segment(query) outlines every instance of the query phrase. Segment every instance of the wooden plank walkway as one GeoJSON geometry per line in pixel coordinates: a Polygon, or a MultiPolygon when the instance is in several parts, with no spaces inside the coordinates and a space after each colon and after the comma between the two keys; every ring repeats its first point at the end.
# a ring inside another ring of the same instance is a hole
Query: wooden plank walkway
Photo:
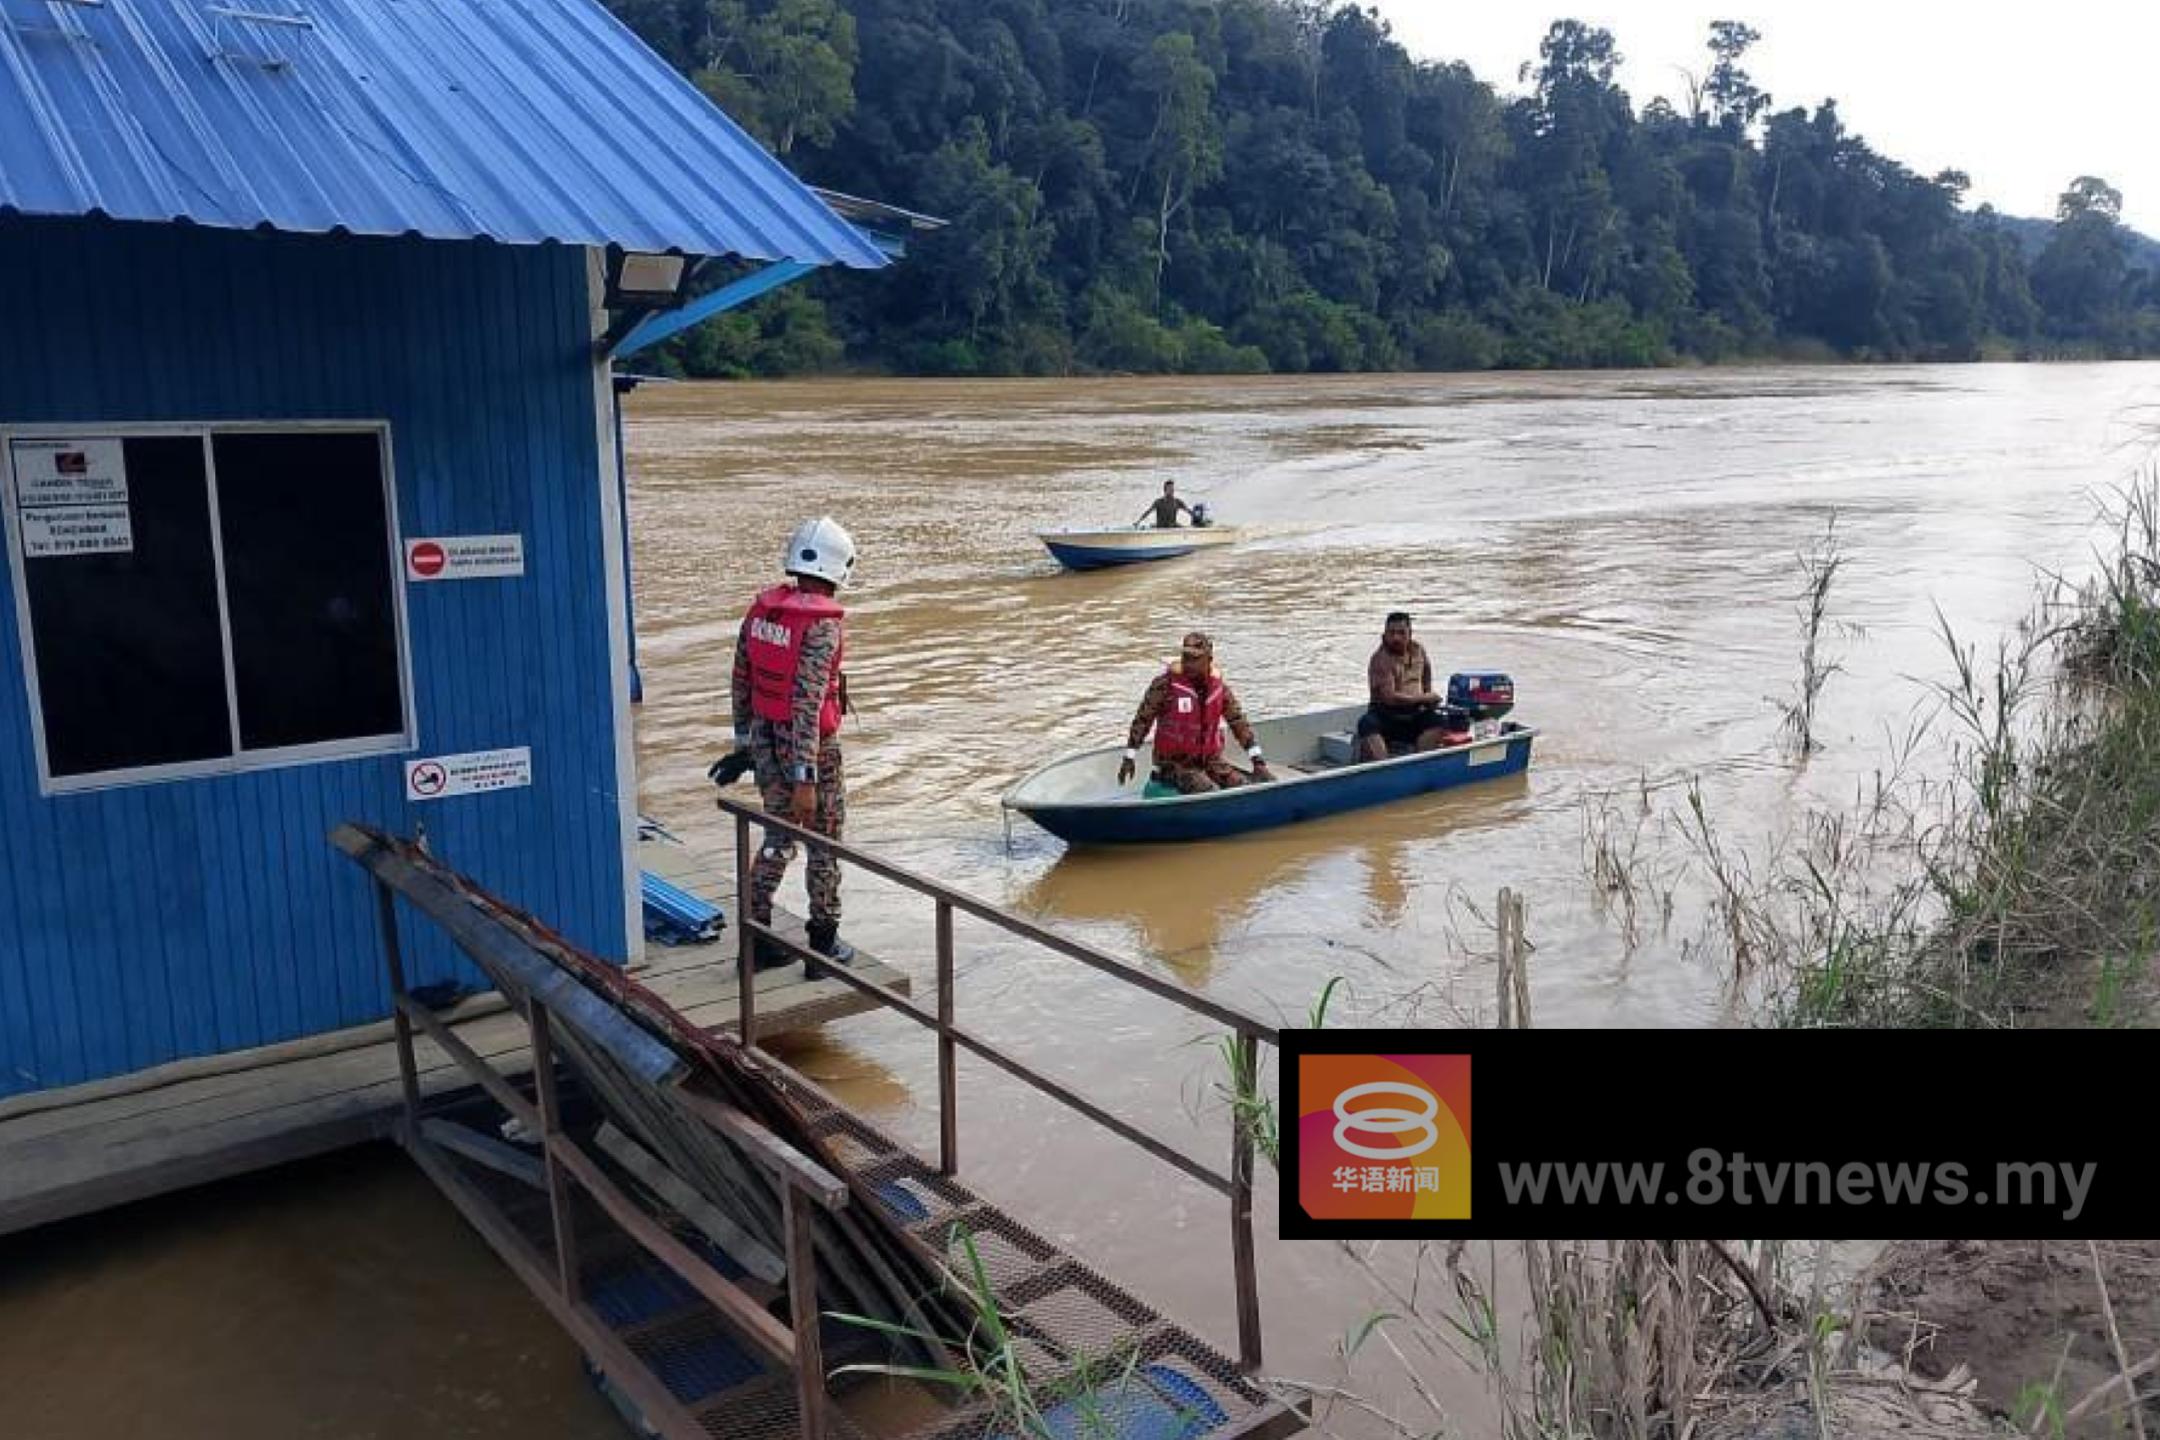
{"type": "MultiPolygon", "coordinates": [[[[132,1076],[0,1101],[0,1235],[359,1144],[388,1134],[402,1103],[395,1047],[389,1022],[166,1067],[132,1076]]],[[[717,943],[679,948],[650,943],[631,973],[696,1024],[733,1031],[739,1012],[731,867],[713,856],[660,840],[640,845],[641,865],[728,909],[731,923],[717,943]]],[[[760,1038],[870,1010],[876,1005],[837,980],[804,981],[799,964],[760,973],[755,1001],[760,1038]]],[[[508,1074],[530,1073],[526,1026],[492,994],[469,998],[450,1012],[458,1038],[508,1074]]],[[[471,1088],[461,1069],[422,1036],[415,1046],[424,1097],[445,1097],[471,1088]]],[[[855,971],[903,994],[910,989],[906,975],[864,954],[855,971]]],[[[801,943],[800,922],[783,914],[778,928],[801,943]]]]}

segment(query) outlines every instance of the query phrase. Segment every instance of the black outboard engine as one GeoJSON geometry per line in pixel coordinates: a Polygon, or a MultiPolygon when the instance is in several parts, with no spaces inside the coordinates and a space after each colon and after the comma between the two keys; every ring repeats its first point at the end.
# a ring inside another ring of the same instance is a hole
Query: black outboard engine
{"type": "Polygon", "coordinates": [[[1452,674],[1449,678],[1446,699],[1448,706],[1464,711],[1473,722],[1498,721],[1512,710],[1514,705],[1514,687],[1510,677],[1499,672],[1476,671],[1452,674]]]}
{"type": "Polygon", "coordinates": [[[1191,507],[1192,523],[1194,527],[1203,528],[1210,526],[1212,521],[1208,505],[1204,502],[1198,502],[1191,507]]]}

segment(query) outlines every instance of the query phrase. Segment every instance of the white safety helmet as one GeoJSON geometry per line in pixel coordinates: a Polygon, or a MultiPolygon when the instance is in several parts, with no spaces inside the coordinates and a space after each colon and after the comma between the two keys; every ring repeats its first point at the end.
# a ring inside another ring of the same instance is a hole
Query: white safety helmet
{"type": "Polygon", "coordinates": [[[848,532],[829,516],[821,516],[800,524],[789,540],[783,559],[783,570],[790,575],[815,577],[830,582],[837,588],[847,584],[855,559],[855,545],[848,532]]]}

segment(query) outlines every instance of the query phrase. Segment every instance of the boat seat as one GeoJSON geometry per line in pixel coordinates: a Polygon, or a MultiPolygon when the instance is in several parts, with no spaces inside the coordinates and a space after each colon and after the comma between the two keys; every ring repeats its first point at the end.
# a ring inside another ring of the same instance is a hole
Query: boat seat
{"type": "Polygon", "coordinates": [[[1324,733],[1318,739],[1320,756],[1324,761],[1335,764],[1351,764],[1359,758],[1357,739],[1353,729],[1334,732],[1324,733]]]}
{"type": "MultiPolygon", "coordinates": [[[[1152,777],[1145,782],[1140,798],[1149,800],[1156,799],[1175,798],[1183,792],[1152,777]]],[[[1282,764],[1272,764],[1271,767],[1279,779],[1291,778],[1307,773],[1295,767],[1282,764]]]]}

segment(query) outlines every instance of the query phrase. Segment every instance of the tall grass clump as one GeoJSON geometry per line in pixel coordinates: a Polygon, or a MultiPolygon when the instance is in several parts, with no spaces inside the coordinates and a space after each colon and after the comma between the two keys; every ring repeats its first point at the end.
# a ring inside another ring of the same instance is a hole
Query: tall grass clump
{"type": "Polygon", "coordinates": [[[1821,747],[1815,733],[1816,709],[1823,690],[1842,667],[1829,653],[1827,642],[1834,634],[1849,632],[1851,628],[1830,619],[1830,596],[1846,560],[1837,533],[1834,511],[1826,522],[1823,534],[1797,557],[1802,584],[1797,598],[1802,628],[1801,674],[1793,699],[1779,702],[1784,715],[1783,728],[1801,758],[1821,747]]]}
{"type": "Polygon", "coordinates": [[[2104,506],[2107,540],[2088,581],[2049,581],[2025,620],[1989,654],[1965,643],[1938,616],[1948,660],[1928,738],[1948,746],[1948,777],[1924,781],[1905,768],[1923,735],[1910,735],[1891,769],[1844,810],[1812,812],[1772,855],[1744,855],[1720,833],[1694,788],[1681,828],[1711,886],[1716,914],[1711,936],[1729,951],[1735,973],[1760,981],[1776,1021],[1800,1027],[1926,1027],[2121,1024],[2149,1016],[2160,944],[2160,466],[2150,466],[2104,506]]]}
{"type": "Polygon", "coordinates": [[[2032,687],[2037,713],[2022,727],[2013,715],[1967,716],[1967,729],[1981,738],[1964,776],[1972,801],[1963,815],[1968,827],[1941,882],[1948,916],[1931,956],[1942,979],[1966,985],[2008,1018],[2030,1015],[2071,1023],[2123,1018],[2094,1011],[2108,977],[2134,976],[2133,991],[2145,992],[2156,954],[2156,912],[2160,912],[2160,465],[2118,495],[2107,511],[2113,541],[2090,579],[2038,613],[2050,673],[2032,687]]]}
{"type": "MultiPolygon", "coordinates": [[[[895,1340],[923,1343],[955,1359],[942,1367],[870,1362],[840,1366],[832,1376],[869,1375],[920,1383],[951,1404],[983,1410],[982,1433],[1007,1435],[1012,1440],[1129,1440],[1135,1415],[1158,1410],[1163,1402],[1135,1376],[1142,1353],[1131,1338],[1100,1353],[1076,1352],[1058,1357],[1003,1310],[973,1235],[962,1225],[954,1225],[949,1238],[965,1267],[947,1278],[971,1315],[967,1334],[938,1337],[917,1327],[854,1314],[827,1312],[840,1323],[895,1340]]],[[[1170,1429],[1196,1434],[1203,1421],[1181,1406],[1172,1412],[1170,1429]]]]}
{"type": "MultiPolygon", "coordinates": [[[[2045,579],[2026,618],[1988,652],[1964,642],[1937,613],[1946,662],[1924,718],[1892,741],[1886,766],[1861,783],[1849,804],[1807,810],[1764,844],[1741,845],[1694,777],[1678,778],[1679,799],[1653,802],[1649,785],[1585,803],[1585,865],[1597,899],[1630,949],[1639,941],[1638,913],[1655,904],[1660,931],[1671,925],[1676,893],[1701,898],[1699,937],[1682,948],[1728,966],[1736,998],[1772,1023],[1798,1027],[1986,1027],[2150,1024],[2160,1009],[2160,529],[2160,458],[2102,503],[2103,537],[2087,580],[2045,579]]],[[[1815,704],[1837,667],[1826,638],[1855,629],[1833,617],[1832,587],[1843,564],[1833,523],[1801,557],[1802,677],[1781,729],[1803,755],[1818,744],[1815,704]]]]}

